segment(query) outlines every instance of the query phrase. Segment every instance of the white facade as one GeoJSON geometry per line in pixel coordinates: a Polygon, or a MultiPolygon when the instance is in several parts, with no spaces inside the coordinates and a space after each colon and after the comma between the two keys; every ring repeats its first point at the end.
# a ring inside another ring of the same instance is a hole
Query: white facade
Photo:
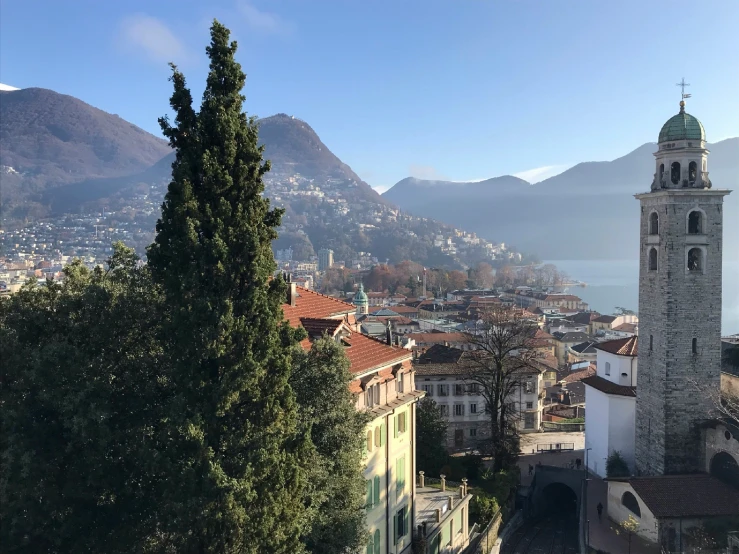
{"type": "MultiPolygon", "coordinates": [[[[602,477],[606,477],[606,460],[614,451],[618,451],[633,471],[635,456],[635,424],[636,402],[635,396],[627,396],[618,392],[618,387],[601,386],[597,389],[592,381],[585,380],[586,390],[585,439],[585,447],[588,451],[586,462],[590,471],[602,477]]],[[[596,376],[621,387],[632,387],[636,386],[637,360],[635,356],[621,355],[598,349],[596,376]]]]}

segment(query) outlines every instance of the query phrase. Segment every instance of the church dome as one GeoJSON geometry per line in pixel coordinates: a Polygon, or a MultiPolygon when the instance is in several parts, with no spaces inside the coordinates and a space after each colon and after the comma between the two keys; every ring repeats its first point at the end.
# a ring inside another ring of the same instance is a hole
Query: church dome
{"type": "Polygon", "coordinates": [[[366,306],[368,303],[368,298],[363,288],[363,284],[360,283],[358,292],[354,295],[353,300],[354,305],[359,306],[366,306]]]}
{"type": "Polygon", "coordinates": [[[684,102],[681,102],[680,113],[670,118],[663,126],[659,134],[659,138],[658,143],[681,140],[688,140],[705,141],[705,131],[700,121],[693,116],[685,112],[684,106],[684,102]]]}

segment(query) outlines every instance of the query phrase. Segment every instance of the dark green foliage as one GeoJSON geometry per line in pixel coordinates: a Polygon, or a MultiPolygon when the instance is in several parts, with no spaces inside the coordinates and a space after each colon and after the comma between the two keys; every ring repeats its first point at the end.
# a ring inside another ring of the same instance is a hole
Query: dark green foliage
{"type": "Polygon", "coordinates": [[[148,253],[153,280],[163,288],[169,319],[163,330],[175,371],[171,374],[176,394],[168,414],[172,428],[172,470],[178,484],[169,491],[163,524],[177,552],[300,552],[300,537],[309,520],[303,502],[307,482],[310,443],[298,433],[297,405],[288,381],[291,370],[291,347],[299,336],[281,322],[285,287],[282,279],[269,279],[276,268],[270,246],[280,222],[281,210],[271,210],[263,195],[263,176],[269,169],[258,143],[256,122],[242,112],[245,75],[234,58],[237,43],[229,41],[229,31],[217,21],[211,26],[211,43],[206,50],[211,63],[200,111],[196,113],[183,75],[173,65],[171,106],[175,114],[174,126],[162,117],[160,126],[176,152],[171,181],[157,226],[157,236],[148,253]]]}
{"type": "Polygon", "coordinates": [[[424,397],[418,402],[416,410],[416,464],[419,471],[424,471],[427,476],[434,477],[438,475],[447,460],[446,439],[447,423],[443,418],[438,407],[433,399],[429,397],[424,397]]]}
{"type": "Polygon", "coordinates": [[[4,552],[140,552],[158,549],[146,540],[157,533],[158,508],[151,495],[172,484],[157,461],[166,433],[160,432],[164,406],[171,395],[171,387],[163,368],[166,357],[154,331],[161,316],[161,298],[151,283],[147,268],[137,269],[134,253],[117,244],[108,271],[90,271],[78,262],[66,267],[64,284],[29,285],[10,298],[0,300],[0,358],[2,362],[0,397],[0,543],[4,552]]]}
{"type": "Polygon", "coordinates": [[[308,502],[311,508],[312,526],[303,541],[310,552],[325,554],[353,552],[366,545],[365,514],[365,483],[362,473],[362,451],[365,426],[369,419],[367,414],[356,410],[355,401],[348,387],[351,377],[348,360],[340,344],[327,337],[314,342],[309,353],[297,352],[295,368],[290,380],[299,405],[299,419],[306,432],[310,433],[316,450],[311,464],[310,487],[307,492],[308,502]]]}
{"type": "Polygon", "coordinates": [[[613,451],[608,457],[606,461],[606,473],[608,478],[623,477],[627,477],[631,474],[627,464],[619,451],[613,451]]]}

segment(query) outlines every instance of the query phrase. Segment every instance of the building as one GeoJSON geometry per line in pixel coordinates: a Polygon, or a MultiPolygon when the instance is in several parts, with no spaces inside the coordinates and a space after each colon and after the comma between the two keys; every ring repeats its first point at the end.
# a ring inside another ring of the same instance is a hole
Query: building
{"type": "Polygon", "coordinates": [[[602,477],[606,477],[606,460],[615,450],[620,453],[630,468],[634,469],[635,443],[634,429],[635,425],[638,339],[633,337],[596,344],[597,356],[596,374],[581,380],[585,384],[586,406],[585,449],[591,449],[586,461],[590,471],[602,477]]]}
{"type": "Polygon", "coordinates": [[[661,130],[656,156],[656,171],[650,192],[636,195],[641,204],[639,299],[639,329],[642,341],[639,357],[640,380],[637,391],[636,464],[638,473],[644,475],[693,472],[702,468],[699,426],[710,417],[712,403],[706,391],[720,389],[721,345],[722,229],[722,202],[729,191],[713,189],[708,177],[705,132],[699,120],[686,113],[683,100],[679,113],[668,120],[661,130]]]}
{"type": "MultiPolygon", "coordinates": [[[[466,351],[441,344],[435,344],[420,354],[414,363],[418,388],[434,399],[439,407],[441,414],[448,422],[447,443],[449,449],[456,450],[475,447],[490,436],[489,418],[485,409],[485,399],[481,392],[481,386],[469,378],[478,366],[472,361],[475,351],[466,351]]],[[[525,433],[538,431],[542,420],[545,392],[543,374],[550,367],[537,360],[534,367],[523,369],[519,375],[510,398],[510,402],[518,416],[517,422],[519,431],[525,433]]]]}
{"type": "Polygon", "coordinates": [[[569,348],[587,341],[589,340],[589,336],[583,332],[568,332],[564,333],[560,332],[551,332],[554,339],[555,355],[558,361],[559,365],[563,365],[568,362],[568,352],[569,348]]]}
{"type": "Polygon", "coordinates": [[[468,545],[470,537],[469,518],[469,503],[472,497],[467,491],[467,484],[463,483],[456,488],[449,486],[444,478],[439,479],[440,487],[429,486],[432,479],[420,471],[416,498],[418,526],[416,533],[425,539],[425,549],[418,550],[419,554],[436,554],[450,552],[460,552],[468,545]]]}
{"type": "MultiPolygon", "coordinates": [[[[631,515],[639,522],[638,534],[660,546],[663,552],[684,552],[689,545],[689,537],[698,526],[703,534],[709,523],[739,512],[739,423],[733,419],[715,417],[721,383],[722,203],[729,191],[713,189],[708,176],[706,138],[702,123],[685,111],[684,95],[678,114],[670,118],[660,130],[654,178],[649,192],[635,195],[640,203],[639,338],[636,366],[629,373],[630,362],[611,366],[610,381],[598,362],[598,376],[587,380],[594,390],[630,387],[637,367],[634,434],[634,477],[608,480],[607,516],[619,522],[631,515]]],[[[616,434],[628,446],[630,431],[624,425],[616,434]]],[[[598,445],[598,440],[591,435],[588,422],[585,442],[598,445]]],[[[617,443],[609,436],[609,446],[597,445],[601,452],[617,443]]],[[[594,416],[589,397],[586,419],[594,416]]]]}
{"type": "Polygon", "coordinates": [[[366,293],[364,291],[363,285],[364,284],[360,283],[358,292],[353,296],[352,303],[354,304],[356,313],[358,315],[367,315],[369,310],[368,298],[366,293]]]}
{"type": "Polygon", "coordinates": [[[321,249],[318,253],[318,271],[324,271],[330,268],[334,265],[334,251],[330,249],[321,249]]]}
{"type": "Polygon", "coordinates": [[[326,335],[343,345],[350,364],[350,370],[354,378],[350,384],[350,389],[356,396],[356,409],[369,412],[371,419],[366,428],[365,457],[365,474],[367,495],[367,525],[373,554],[407,554],[411,553],[412,531],[416,526],[415,505],[416,492],[415,433],[415,415],[416,403],[424,394],[415,389],[415,377],[410,351],[361,334],[355,330],[355,305],[299,287],[290,282],[287,299],[283,307],[285,318],[292,327],[302,326],[309,336],[301,345],[305,348],[310,348],[311,341],[326,335]]]}

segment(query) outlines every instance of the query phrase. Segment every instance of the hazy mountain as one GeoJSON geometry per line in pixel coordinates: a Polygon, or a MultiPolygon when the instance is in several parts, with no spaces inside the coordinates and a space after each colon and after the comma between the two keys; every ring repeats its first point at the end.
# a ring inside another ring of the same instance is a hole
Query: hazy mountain
{"type": "Polygon", "coordinates": [[[73,97],[38,88],[0,91],[0,163],[3,167],[3,203],[6,207],[39,200],[38,195],[48,189],[83,180],[124,176],[144,170],[171,151],[167,143],[115,115],[109,114],[73,97]]]}
{"type": "MultiPolygon", "coordinates": [[[[473,183],[461,183],[404,179],[384,193],[385,197],[409,212],[420,216],[429,217],[476,232],[486,238],[505,242],[527,252],[534,252],[549,259],[633,258],[638,251],[638,204],[632,194],[649,190],[653,175],[655,143],[649,143],[612,162],[583,162],[560,174],[533,185],[509,176],[473,183]]],[[[739,259],[739,137],[709,145],[709,173],[714,187],[732,189],[737,191],[726,197],[724,247],[726,258],[739,259]]]]}

